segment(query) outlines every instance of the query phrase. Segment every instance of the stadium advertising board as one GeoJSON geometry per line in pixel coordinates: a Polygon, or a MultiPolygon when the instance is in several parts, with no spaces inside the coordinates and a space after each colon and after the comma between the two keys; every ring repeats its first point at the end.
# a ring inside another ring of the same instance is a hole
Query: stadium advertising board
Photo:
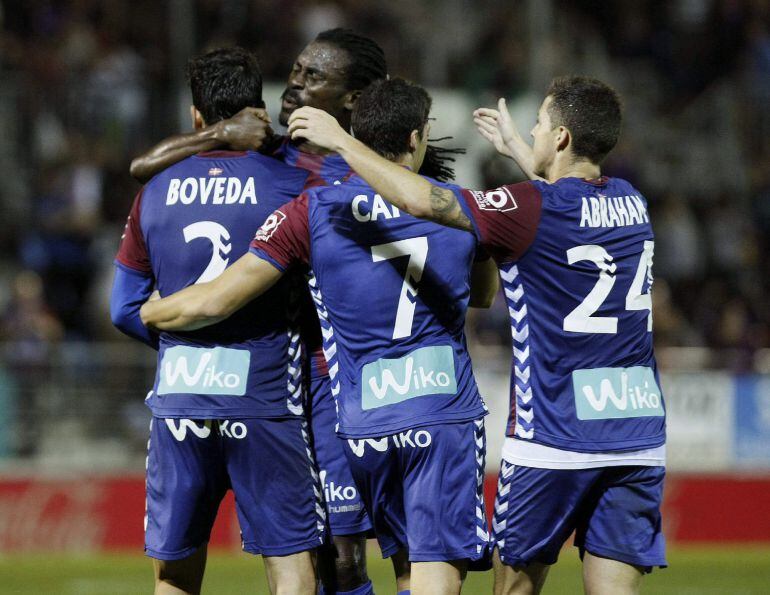
{"type": "Polygon", "coordinates": [[[759,376],[744,376],[736,379],[735,427],[734,438],[734,451],[736,463],[741,467],[770,467],[770,378],[759,376]]]}
{"type": "Polygon", "coordinates": [[[726,471],[732,469],[732,456],[735,380],[729,374],[700,372],[692,373],[662,374],[661,380],[667,411],[667,465],[670,471],[726,471]]]}

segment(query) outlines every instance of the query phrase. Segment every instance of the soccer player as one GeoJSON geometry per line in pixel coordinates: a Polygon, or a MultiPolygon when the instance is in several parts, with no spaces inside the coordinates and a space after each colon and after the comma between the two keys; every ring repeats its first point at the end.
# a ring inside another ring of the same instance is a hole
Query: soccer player
{"type": "MultiPolygon", "coordinates": [[[[476,245],[474,236],[416,219],[390,207],[358,177],[341,185],[314,188],[275,212],[259,231],[249,253],[212,283],[198,285],[142,307],[143,322],[159,329],[191,329],[220,320],[269,287],[296,263],[308,263],[315,274],[310,286],[320,316],[333,393],[337,399],[340,436],[347,439],[345,450],[385,557],[407,553],[411,564],[411,579],[402,573],[397,586],[417,594],[458,593],[469,562],[484,559],[487,546],[486,522],[483,511],[484,416],[487,412],[476,387],[465,342],[463,328],[476,245]]],[[[430,99],[425,90],[397,79],[375,82],[360,95],[351,122],[358,138],[401,167],[419,169],[427,142],[430,99]]],[[[497,286],[496,271],[488,259],[475,266],[485,280],[478,305],[489,306],[497,286]]],[[[456,187],[429,181],[452,192],[456,187]]]]}
{"type": "Polygon", "coordinates": [[[482,192],[462,191],[459,195],[382,159],[321,112],[307,108],[295,112],[290,120],[289,133],[340,153],[378,193],[398,210],[469,232],[498,262],[509,308],[513,345],[511,412],[503,454],[493,527],[498,557],[495,593],[538,593],[564,542],[574,529],[583,562],[586,593],[637,593],[643,573],[666,564],[660,514],[665,458],[665,412],[653,350],[650,288],[654,240],[644,197],[628,181],[601,175],[601,162],[616,144],[621,124],[621,106],[616,92],[600,81],[580,76],[554,79],[539,110],[531,149],[515,131],[502,99],[499,110],[476,110],[476,122],[481,132],[504,154],[514,157],[535,180],[482,192]]]}
{"type": "MultiPolygon", "coordinates": [[[[336,416],[326,362],[321,345],[321,331],[312,301],[308,293],[301,314],[303,340],[310,355],[307,412],[311,425],[311,442],[320,474],[333,547],[319,550],[318,570],[327,593],[363,595],[373,592],[366,570],[365,547],[367,534],[371,526],[334,428],[336,416]]],[[[346,29],[332,29],[321,33],[296,58],[284,91],[279,119],[284,126],[294,109],[308,104],[325,110],[336,118],[346,129],[350,127],[351,111],[360,91],[373,81],[387,76],[387,65],[383,51],[373,40],[346,29]]],[[[293,142],[287,137],[265,138],[269,132],[267,115],[253,108],[246,108],[232,118],[213,123],[194,132],[175,136],[162,142],[132,163],[132,174],[142,179],[192,154],[225,146],[260,148],[285,163],[309,172],[308,186],[340,183],[351,173],[348,164],[340,157],[301,141],[293,142]]]]}
{"type": "MultiPolygon", "coordinates": [[[[205,567],[207,543],[220,501],[229,488],[235,493],[244,551],[263,555],[271,591],[315,594],[315,573],[310,552],[322,544],[325,521],[317,475],[310,452],[302,402],[299,335],[290,320],[288,283],[276,287],[223,323],[197,332],[150,334],[139,319],[139,308],[156,286],[161,296],[217,277],[246,250],[253,233],[275,208],[298,194],[306,184],[307,173],[255,152],[220,151],[197,154],[163,171],[144,186],[134,202],[116,260],[116,274],[111,301],[112,319],[121,330],[160,349],[155,384],[146,401],[153,413],[148,449],[145,551],[154,559],[156,593],[199,593],[205,567]]],[[[255,57],[242,49],[217,50],[191,60],[188,71],[193,100],[191,115],[196,129],[227,117],[247,106],[262,106],[262,77],[255,57]]]]}
{"type": "MultiPolygon", "coordinates": [[[[371,586],[366,573],[365,554],[366,533],[371,526],[356,488],[339,440],[334,433],[335,413],[326,363],[321,346],[321,331],[309,295],[303,313],[303,338],[312,356],[309,377],[309,399],[307,412],[311,421],[313,449],[323,482],[325,500],[334,547],[319,550],[319,573],[327,591],[340,594],[363,595],[370,592],[371,586]]],[[[296,58],[283,93],[279,122],[285,126],[292,111],[303,106],[312,106],[330,113],[346,131],[350,128],[352,109],[361,91],[373,81],[387,78],[387,65],[383,51],[373,40],[346,29],[333,29],[320,33],[296,58]]],[[[194,153],[224,146],[259,148],[288,164],[310,172],[308,185],[339,184],[351,173],[347,162],[339,156],[299,139],[294,141],[286,137],[266,138],[268,120],[265,113],[249,107],[228,120],[222,120],[192,133],[175,136],[162,142],[132,163],[132,174],[142,179],[194,153]]],[[[442,165],[441,151],[429,146],[422,170],[428,175],[447,177],[452,172],[442,165]]],[[[396,556],[394,560],[399,575],[407,571],[396,556]]]]}

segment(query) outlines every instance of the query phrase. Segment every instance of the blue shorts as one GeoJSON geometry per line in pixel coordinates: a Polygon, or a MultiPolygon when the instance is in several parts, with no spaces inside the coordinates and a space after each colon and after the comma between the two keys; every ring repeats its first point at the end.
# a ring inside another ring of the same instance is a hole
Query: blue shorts
{"type": "Polygon", "coordinates": [[[147,463],[147,495],[145,525],[145,552],[151,557],[162,560],[184,559],[207,542],[221,501],[229,488],[234,492],[244,551],[269,556],[282,556],[315,548],[322,544],[325,516],[320,500],[318,480],[308,445],[307,424],[303,418],[270,419],[208,420],[167,419],[154,417],[151,424],[147,463]]]}
{"type": "Polygon", "coordinates": [[[427,426],[379,438],[349,439],[345,451],[349,459],[354,478],[360,489],[384,557],[389,557],[401,549],[407,549],[411,562],[470,560],[480,569],[489,561],[489,538],[484,510],[483,490],[485,443],[483,420],[427,426]]]}
{"type": "Polygon", "coordinates": [[[356,486],[344,451],[345,441],[336,435],[335,430],[337,419],[335,403],[331,392],[329,375],[311,378],[310,382],[308,415],[310,419],[311,431],[311,443],[319,472],[330,531],[333,536],[342,536],[368,532],[372,526],[356,486]]]}
{"type": "Polygon", "coordinates": [[[662,533],[660,508],[665,467],[625,466],[568,470],[545,469],[517,466],[503,461],[499,477],[493,524],[493,538],[502,562],[510,566],[520,566],[535,562],[549,565],[555,563],[561,548],[574,530],[576,544],[582,556],[586,551],[594,555],[650,569],[654,566],[666,567],[665,540],[662,533]]]}

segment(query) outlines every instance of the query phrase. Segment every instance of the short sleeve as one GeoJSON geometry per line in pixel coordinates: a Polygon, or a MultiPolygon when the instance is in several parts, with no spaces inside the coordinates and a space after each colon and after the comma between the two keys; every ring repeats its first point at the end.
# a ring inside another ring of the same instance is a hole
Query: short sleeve
{"type": "Polygon", "coordinates": [[[310,256],[310,243],[308,219],[308,193],[303,194],[279,208],[268,217],[258,231],[250,246],[250,252],[276,266],[279,270],[284,271],[297,262],[308,263],[310,256]]]}
{"type": "Polygon", "coordinates": [[[463,210],[471,219],[476,229],[481,247],[499,263],[515,261],[523,255],[534,240],[540,219],[542,204],[542,196],[537,186],[530,181],[517,184],[507,185],[489,191],[474,191],[463,189],[461,195],[463,210]]]}
{"type": "Polygon", "coordinates": [[[132,270],[148,276],[152,274],[152,270],[149,255],[141,228],[140,218],[141,214],[142,190],[136,196],[126,223],[119,248],[116,258],[116,262],[132,270]]]}

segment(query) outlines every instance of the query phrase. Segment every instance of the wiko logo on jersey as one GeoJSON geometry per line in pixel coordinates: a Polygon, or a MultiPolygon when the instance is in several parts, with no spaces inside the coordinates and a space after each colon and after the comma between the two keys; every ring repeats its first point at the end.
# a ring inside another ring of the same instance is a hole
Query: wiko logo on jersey
{"type": "Polygon", "coordinates": [[[480,209],[487,210],[505,212],[517,209],[518,206],[515,199],[509,190],[503,187],[493,190],[484,192],[480,191],[471,191],[480,209]]]}
{"type": "Polygon", "coordinates": [[[397,359],[381,359],[365,365],[362,370],[362,409],[368,410],[394,404],[418,397],[434,394],[455,393],[457,389],[452,346],[432,346],[417,349],[405,356],[397,359]]]}
{"type": "Polygon", "coordinates": [[[279,226],[286,218],[285,214],[279,210],[276,210],[267,218],[257,232],[254,239],[260,241],[268,241],[279,226]]]}
{"type": "Polygon", "coordinates": [[[586,420],[659,416],[664,416],[661,393],[651,368],[643,366],[626,368],[603,368],[576,370],[572,374],[576,408],[578,420],[586,420]]]}
{"type": "Polygon", "coordinates": [[[348,444],[354,454],[360,458],[364,456],[365,452],[365,448],[367,444],[376,451],[382,453],[387,451],[391,443],[397,448],[427,448],[432,442],[432,436],[428,430],[410,430],[404,432],[379,438],[348,439],[348,444]]]}
{"type": "Polygon", "coordinates": [[[174,346],[165,350],[160,367],[160,376],[157,395],[177,393],[221,395],[245,395],[247,379],[251,355],[249,351],[219,347],[211,348],[200,348],[185,346],[174,346]]]}
{"type": "Polygon", "coordinates": [[[245,183],[236,177],[213,177],[209,178],[186,178],[182,179],[176,178],[170,180],[167,192],[166,201],[167,207],[178,203],[189,205],[195,202],[217,205],[243,204],[248,203],[256,205],[257,201],[255,190],[255,180],[251,177],[245,178],[245,183]]]}

